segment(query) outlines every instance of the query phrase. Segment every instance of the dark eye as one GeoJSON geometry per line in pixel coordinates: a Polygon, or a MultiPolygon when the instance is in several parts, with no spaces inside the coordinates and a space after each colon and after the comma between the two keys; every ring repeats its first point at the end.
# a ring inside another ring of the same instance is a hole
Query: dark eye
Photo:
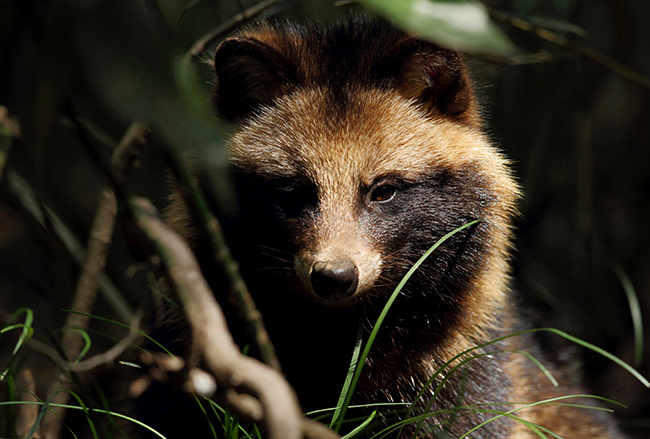
{"type": "Polygon", "coordinates": [[[282,182],[272,186],[271,192],[274,202],[280,207],[292,211],[300,209],[313,202],[315,195],[313,188],[310,186],[304,185],[297,182],[289,181],[291,182],[282,182]]]}
{"type": "Polygon", "coordinates": [[[289,185],[278,189],[279,194],[283,197],[283,201],[287,202],[291,204],[301,204],[305,200],[306,196],[306,189],[296,184],[292,185],[289,185]]]}
{"type": "Polygon", "coordinates": [[[370,201],[375,202],[382,203],[387,202],[394,198],[394,197],[397,192],[397,187],[391,184],[383,184],[376,187],[371,191],[370,196],[370,201]]]}

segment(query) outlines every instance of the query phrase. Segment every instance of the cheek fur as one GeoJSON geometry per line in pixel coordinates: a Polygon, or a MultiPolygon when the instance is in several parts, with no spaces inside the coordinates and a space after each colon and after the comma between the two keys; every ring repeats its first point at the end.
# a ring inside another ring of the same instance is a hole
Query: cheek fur
{"type": "Polygon", "coordinates": [[[452,173],[440,172],[430,179],[421,181],[402,190],[391,203],[385,203],[378,208],[367,211],[364,215],[364,223],[376,247],[380,248],[383,261],[383,269],[380,275],[381,283],[392,288],[397,284],[416,261],[433,245],[446,234],[474,220],[481,220],[480,224],[451,237],[429,256],[407,286],[409,290],[415,291],[414,284],[422,283],[422,289],[432,296],[431,285],[438,285],[440,290],[454,291],[454,295],[464,294],[466,289],[460,286],[466,285],[482,271],[488,251],[485,245],[492,230],[489,211],[495,200],[492,189],[482,184],[472,168],[452,173]]]}

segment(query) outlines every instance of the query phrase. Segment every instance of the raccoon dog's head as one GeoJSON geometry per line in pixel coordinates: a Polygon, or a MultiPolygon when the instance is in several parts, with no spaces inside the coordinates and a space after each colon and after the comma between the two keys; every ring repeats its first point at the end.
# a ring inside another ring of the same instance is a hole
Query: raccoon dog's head
{"type": "Polygon", "coordinates": [[[223,118],[233,123],[234,130],[229,146],[241,197],[248,237],[262,248],[273,248],[291,262],[283,280],[288,288],[302,292],[328,306],[347,306],[393,289],[407,270],[439,237],[471,220],[481,219],[481,225],[442,248],[425,268],[420,287],[446,296],[481,280],[478,271],[488,269],[490,254],[506,252],[509,220],[516,189],[505,167],[505,161],[483,137],[472,87],[458,54],[418,39],[377,21],[353,19],[326,29],[288,25],[264,25],[225,40],[214,54],[218,85],[214,104],[223,118]]]}

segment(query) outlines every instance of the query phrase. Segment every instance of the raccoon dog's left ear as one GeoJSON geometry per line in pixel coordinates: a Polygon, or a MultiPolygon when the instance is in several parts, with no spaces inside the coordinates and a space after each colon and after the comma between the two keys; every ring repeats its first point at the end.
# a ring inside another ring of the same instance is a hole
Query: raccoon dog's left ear
{"type": "Polygon", "coordinates": [[[479,123],[478,108],[471,81],[465,66],[457,52],[442,48],[434,44],[413,38],[407,42],[387,61],[396,80],[397,88],[405,97],[416,100],[424,109],[428,113],[432,115],[441,115],[471,125],[479,123]]]}
{"type": "Polygon", "coordinates": [[[215,52],[215,67],[217,79],[217,86],[214,99],[214,104],[217,110],[223,118],[229,121],[235,121],[253,114],[262,105],[272,105],[275,99],[280,96],[288,85],[296,82],[297,73],[290,63],[288,59],[275,49],[258,40],[248,37],[232,37],[223,41],[215,52]]]}

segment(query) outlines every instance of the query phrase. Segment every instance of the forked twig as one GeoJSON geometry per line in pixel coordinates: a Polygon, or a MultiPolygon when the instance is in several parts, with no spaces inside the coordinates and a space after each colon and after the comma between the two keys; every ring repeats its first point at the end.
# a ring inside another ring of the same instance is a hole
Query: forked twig
{"type": "Polygon", "coordinates": [[[244,418],[264,422],[272,439],[297,439],[302,437],[302,416],[294,392],[278,371],[254,359],[243,355],[229,333],[224,316],[200,270],[198,263],[187,243],[170,229],[158,216],[155,209],[149,200],[141,198],[132,198],[130,205],[135,221],[160,256],[171,286],[176,292],[182,304],[191,329],[194,343],[217,382],[219,402],[244,418]]]}
{"type": "Polygon", "coordinates": [[[536,26],[528,21],[518,18],[514,18],[507,14],[490,8],[490,15],[497,20],[507,22],[513,26],[525,31],[536,34],[538,37],[557,45],[563,47],[572,52],[585,57],[607,68],[617,74],[645,89],[650,91],[650,79],[636,71],[594,49],[575,42],[558,33],[542,27],[536,26]]]}
{"type": "MultiPolygon", "coordinates": [[[[104,188],[96,212],[90,234],[86,258],[76,287],[75,296],[71,309],[73,312],[68,315],[65,327],[70,328],[79,328],[83,330],[87,327],[96,297],[97,288],[101,274],[105,268],[107,255],[111,240],[117,212],[117,201],[115,191],[108,183],[104,188]]],[[[124,182],[126,174],[139,150],[144,144],[149,129],[140,122],[134,122],[129,128],[113,153],[111,164],[111,169],[115,179],[120,185],[124,182]]],[[[83,338],[77,330],[66,330],[63,335],[62,347],[68,360],[73,361],[77,358],[82,348],[83,338]]]]}
{"type": "Polygon", "coordinates": [[[254,334],[254,340],[263,361],[274,368],[280,371],[280,364],[269,336],[263,324],[263,317],[256,307],[253,299],[239,271],[238,265],[231,253],[218,220],[209,208],[197,181],[188,170],[184,163],[177,157],[171,153],[168,156],[170,165],[178,183],[182,195],[190,210],[201,226],[209,235],[209,243],[214,259],[222,269],[226,277],[240,312],[250,333],[254,334]]]}
{"type": "Polygon", "coordinates": [[[215,43],[219,38],[241,24],[254,18],[278,3],[281,0],[265,0],[248,9],[247,9],[236,15],[195,42],[185,56],[189,59],[198,57],[203,52],[211,45],[215,43]]]}
{"type": "Polygon", "coordinates": [[[143,313],[139,312],[134,316],[130,326],[129,333],[123,338],[109,349],[99,354],[97,354],[83,361],[77,362],[68,361],[62,357],[56,349],[35,339],[27,339],[26,346],[35,351],[50,358],[61,370],[68,372],[83,372],[91,370],[103,364],[109,364],[113,362],[123,353],[137,341],[140,335],[140,324],[143,313]]]}
{"type": "MultiPolygon", "coordinates": [[[[108,184],[104,187],[91,230],[87,253],[78,282],[72,306],[72,311],[66,320],[67,331],[63,332],[62,347],[67,361],[75,362],[83,348],[83,338],[78,330],[85,331],[88,325],[93,306],[96,298],[99,281],[106,264],[106,258],[111,241],[117,210],[117,201],[114,187],[108,184]]],[[[114,152],[111,164],[113,182],[124,183],[126,173],[136,155],[134,151],[143,145],[148,129],[142,123],[134,122],[129,128],[114,152]]],[[[46,438],[58,438],[61,427],[61,418],[65,409],[57,407],[45,414],[41,430],[46,438]]],[[[62,391],[71,389],[72,382],[64,375],[59,373],[50,383],[48,393],[57,393],[52,402],[59,404],[65,404],[69,398],[68,392],[62,391]]],[[[100,362],[91,362],[90,367],[82,370],[90,370],[108,358],[119,355],[133,342],[128,337],[103,355],[100,362]]],[[[73,371],[74,367],[63,367],[64,370],[73,371]]],[[[65,360],[61,360],[60,365],[65,366],[65,360]]]]}

